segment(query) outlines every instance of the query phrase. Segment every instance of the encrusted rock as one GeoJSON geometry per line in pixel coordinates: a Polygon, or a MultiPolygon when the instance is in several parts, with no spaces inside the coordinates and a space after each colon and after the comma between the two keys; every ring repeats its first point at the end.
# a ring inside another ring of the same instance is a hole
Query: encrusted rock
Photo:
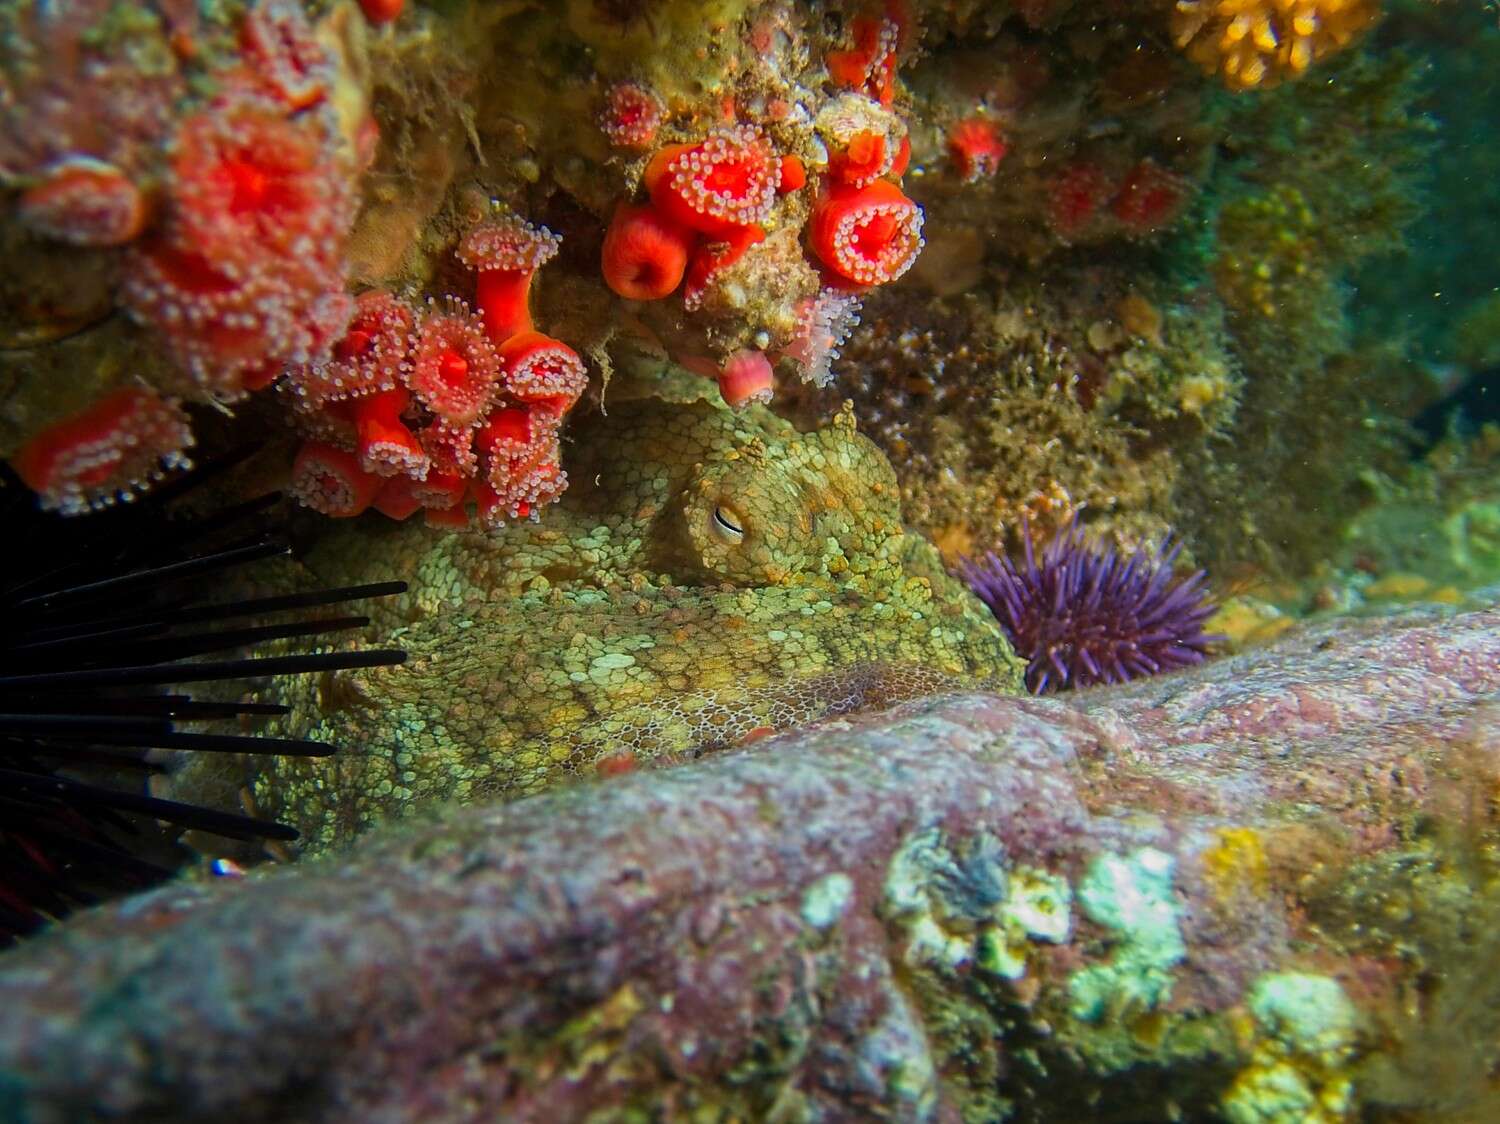
{"type": "Polygon", "coordinates": [[[952,694],[769,739],[674,770],[618,777],[504,806],[471,808],[377,833],[348,855],[219,885],[180,885],[93,912],[11,953],[0,976],[0,1094],[9,1113],[31,1121],[124,1120],[570,1120],[590,1115],[803,1120],[1049,1120],[1093,1118],[1101,1104],[1127,1119],[1355,1120],[1364,1107],[1479,1103],[1495,1037],[1483,1034],[1497,985],[1472,940],[1497,913],[1492,870],[1500,760],[1500,610],[1336,622],[1294,631],[1273,648],[1067,700],[952,694]],[[1443,1055],[1446,1081],[1435,1086],[1426,1060],[1443,1055]]]}

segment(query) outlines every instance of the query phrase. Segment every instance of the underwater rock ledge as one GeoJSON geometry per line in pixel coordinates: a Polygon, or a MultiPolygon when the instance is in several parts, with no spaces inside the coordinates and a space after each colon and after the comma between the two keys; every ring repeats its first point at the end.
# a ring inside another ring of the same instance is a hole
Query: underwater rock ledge
{"type": "Polygon", "coordinates": [[[1500,766],[1500,609],[1313,624],[1267,649],[1068,700],[952,694],[773,738],[675,770],[624,777],[376,832],[349,853],[228,884],[174,887],[90,912],[0,961],[0,1117],[21,1120],[429,1121],[610,1119],[931,1120],[1135,1119],[1352,1120],[1368,1105],[1461,1096],[1467,1058],[1477,1085],[1493,1046],[1457,1013],[1494,1011],[1495,975],[1459,961],[1500,914],[1492,871],[1500,766]],[[1423,1089],[1425,1056],[1442,1048],[1451,1090],[1423,1089]]]}

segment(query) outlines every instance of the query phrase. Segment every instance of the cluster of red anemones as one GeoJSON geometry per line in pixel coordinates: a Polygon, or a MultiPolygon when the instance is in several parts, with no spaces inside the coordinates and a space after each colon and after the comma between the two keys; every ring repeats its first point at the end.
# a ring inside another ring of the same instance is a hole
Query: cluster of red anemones
{"type": "MultiPolygon", "coordinates": [[[[345,246],[356,208],[353,170],[344,155],[331,98],[334,65],[295,0],[263,0],[247,9],[240,27],[236,64],[209,75],[212,91],[175,122],[161,194],[149,208],[133,177],[119,166],[83,156],[56,162],[18,198],[19,214],[31,229],[77,245],[124,246],[121,303],[133,317],[157,333],[192,385],[174,375],[163,382],[184,396],[230,403],[274,381],[287,365],[321,363],[344,333],[354,305],[344,286],[345,246]]],[[[178,399],[132,384],[31,436],[12,460],[46,507],[72,512],[89,510],[140,490],[166,468],[183,464],[193,436],[178,399]]]]}
{"type": "Polygon", "coordinates": [[[1084,162],[1072,164],[1053,182],[1049,204],[1049,219],[1054,232],[1066,239],[1073,239],[1099,229],[1121,229],[1130,234],[1148,234],[1164,228],[1177,217],[1189,193],[1186,181],[1146,157],[1130,167],[1122,177],[1112,178],[1096,165],[1084,162]]]}
{"type": "MultiPolygon", "coordinates": [[[[765,238],[765,226],[778,196],[806,186],[807,169],[796,155],[778,155],[755,127],[739,125],[719,130],[700,143],[665,145],[650,160],[643,178],[649,202],[618,204],[603,243],[603,277],[615,293],[632,300],[658,300],[682,289],[687,310],[698,308],[713,278],[765,238]]],[[[893,181],[905,172],[911,150],[904,135],[898,143],[873,129],[852,129],[843,145],[832,152],[807,224],[808,248],[823,270],[823,297],[809,307],[797,336],[783,353],[799,363],[808,377],[824,384],[838,347],[857,318],[858,295],[866,289],[895,280],[910,268],[922,248],[922,211],[893,181]]],[[[718,365],[699,356],[688,365],[716,378],[725,401],[734,406],[767,399],[773,391],[770,361],[760,350],[741,350],[718,365]]]]}
{"type": "MultiPolygon", "coordinates": [[[[825,281],[834,286],[859,290],[895,281],[913,265],[924,244],[922,235],[923,217],[921,209],[892,180],[880,179],[861,185],[830,176],[813,207],[808,226],[808,245],[825,270],[825,281]]],[[[899,175],[905,164],[892,166],[891,173],[899,175]]]]}
{"type": "Polygon", "coordinates": [[[497,527],[512,519],[534,518],[566,489],[567,477],[560,463],[560,423],[579,397],[588,381],[582,360],[570,347],[534,329],[528,296],[535,272],[556,254],[560,240],[547,230],[513,218],[486,222],[467,233],[457,256],[477,274],[475,309],[452,297],[420,309],[387,292],[363,293],[348,328],[326,361],[293,368],[285,385],[296,400],[296,413],[309,437],[295,459],[291,492],[306,505],[331,516],[350,517],[372,508],[398,520],[424,510],[429,524],[467,527],[471,502],[481,526],[497,527]]]}
{"type": "Polygon", "coordinates": [[[905,136],[893,153],[885,137],[864,130],[853,135],[842,150],[831,153],[827,171],[807,224],[807,247],[822,268],[822,287],[819,295],[798,305],[798,329],[782,353],[799,365],[804,380],[823,386],[831,382],[833,361],[858,320],[861,297],[867,289],[897,280],[913,265],[924,244],[922,210],[895,182],[905,171],[911,150],[905,136]]]}
{"type": "Polygon", "coordinates": [[[123,245],[142,233],[150,211],[148,185],[156,171],[161,145],[169,135],[189,86],[191,66],[173,48],[199,34],[201,15],[195,4],[172,4],[153,9],[150,19],[133,19],[128,30],[103,35],[100,29],[121,18],[115,0],[74,0],[67,4],[4,4],[5,30],[0,49],[0,181],[17,190],[15,214],[20,226],[44,238],[78,246],[104,247],[123,245]]]}
{"type": "MultiPolygon", "coordinates": [[[[912,266],[922,248],[923,211],[898,186],[912,154],[905,128],[891,115],[897,58],[911,20],[903,0],[887,0],[880,15],[859,15],[850,24],[853,47],[826,56],[830,76],[853,91],[839,96],[824,133],[829,154],[806,223],[807,251],[822,274],[822,294],[799,309],[798,331],[782,351],[820,384],[830,378],[829,365],[856,318],[861,292],[898,279],[912,266]]],[[[664,145],[653,154],[642,174],[647,202],[621,201],[615,209],[603,244],[602,269],[609,288],[626,299],[653,302],[681,290],[687,311],[699,309],[719,276],[763,240],[778,197],[808,186],[808,169],[797,154],[779,154],[755,125],[740,123],[722,127],[701,141],[664,145]]],[[[737,351],[718,362],[702,356],[678,356],[685,366],[716,378],[725,401],[733,405],[763,400],[772,394],[771,355],[754,348],[737,351]]],[[[631,122],[638,111],[627,101],[631,122]]]]}
{"type": "MultiPolygon", "coordinates": [[[[651,300],[668,296],[684,283],[685,304],[692,310],[713,277],[766,237],[763,226],[779,193],[800,189],[806,182],[806,170],[797,156],[777,156],[757,129],[742,125],[719,131],[700,143],[665,146],[652,158],[644,177],[650,203],[618,205],[604,243],[603,272],[612,290],[628,299],[651,300]]],[[[912,265],[922,245],[920,208],[886,177],[904,173],[910,150],[904,141],[893,151],[879,134],[860,132],[833,158],[809,224],[810,248],[838,285],[868,287],[897,279],[912,265]]]]}
{"type": "Polygon", "coordinates": [[[354,173],[341,154],[330,97],[334,68],[296,3],[261,3],[247,11],[240,36],[244,67],[221,75],[217,94],[180,122],[173,145],[165,222],[131,251],[122,296],[128,311],[161,334],[168,350],[206,394],[230,402],[273,381],[286,365],[320,362],[343,333],[354,303],[345,293],[344,249],[355,211],[354,173]]]}
{"type": "Polygon", "coordinates": [[[794,189],[801,162],[787,163],[757,128],[743,124],[721,128],[699,143],[666,145],[652,156],[642,179],[650,201],[642,204],[620,203],[605,238],[602,263],[605,280],[620,297],[644,301],[662,299],[683,287],[685,306],[696,309],[714,276],[740,259],[749,248],[765,239],[764,222],[768,219],[779,192],[794,189]]]}
{"type": "MultiPolygon", "coordinates": [[[[898,186],[911,158],[910,141],[903,128],[880,124],[892,120],[890,114],[860,101],[859,93],[888,107],[887,86],[894,76],[895,51],[908,23],[904,6],[888,2],[884,18],[858,17],[852,22],[857,43],[870,38],[872,25],[882,27],[889,44],[887,76],[880,91],[857,88],[853,106],[836,116],[845,119],[832,129],[825,175],[808,222],[808,247],[823,269],[825,287],[854,293],[898,279],[913,265],[922,247],[923,212],[898,186]]],[[[834,56],[830,56],[829,66],[837,78],[834,56]]]]}
{"type": "MultiPolygon", "coordinates": [[[[821,386],[832,380],[832,364],[858,320],[862,293],[871,288],[897,280],[913,266],[924,244],[922,210],[899,186],[911,158],[910,140],[902,128],[879,129],[880,114],[854,114],[830,141],[827,168],[807,224],[807,246],[821,268],[823,287],[817,296],[798,305],[798,329],[782,353],[799,365],[806,380],[821,386]],[[862,115],[870,125],[859,124],[862,115]]],[[[905,0],[885,0],[881,16],[863,14],[851,21],[852,48],[829,53],[825,60],[831,78],[886,110],[893,104],[898,56],[912,24],[905,0]]],[[[993,161],[1004,153],[1002,141],[993,161]]]]}

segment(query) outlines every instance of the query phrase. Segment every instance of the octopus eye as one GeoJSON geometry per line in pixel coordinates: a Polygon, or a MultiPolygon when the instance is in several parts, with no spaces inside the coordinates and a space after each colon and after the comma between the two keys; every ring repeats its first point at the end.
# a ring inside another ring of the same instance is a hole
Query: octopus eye
{"type": "Polygon", "coordinates": [[[733,511],[721,505],[716,505],[713,511],[711,523],[711,528],[714,534],[724,541],[732,545],[740,543],[744,537],[744,531],[739,518],[733,511]]]}

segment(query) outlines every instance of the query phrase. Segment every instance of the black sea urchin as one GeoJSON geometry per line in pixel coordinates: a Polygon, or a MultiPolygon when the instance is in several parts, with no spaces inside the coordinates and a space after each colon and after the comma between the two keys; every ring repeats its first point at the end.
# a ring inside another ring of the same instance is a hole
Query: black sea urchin
{"type": "Polygon", "coordinates": [[[1027,531],[1024,566],[991,554],[983,561],[964,559],[959,570],[975,593],[990,607],[1018,653],[1027,662],[1026,683],[1033,694],[1103,683],[1115,683],[1199,663],[1217,637],[1203,634],[1203,625],[1214,610],[1201,570],[1185,577],[1175,577],[1172,567],[1181,547],[1165,541],[1153,550],[1142,549],[1127,558],[1114,550],[1088,548],[1076,524],[1059,533],[1037,560],[1027,531]]]}
{"type": "Polygon", "coordinates": [[[202,515],[179,512],[176,502],[223,464],[192,472],[137,502],[77,519],[40,512],[29,492],[13,479],[0,479],[0,519],[8,544],[0,559],[0,948],[84,904],[164,880],[186,857],[176,835],[193,829],[238,839],[293,839],[297,832],[281,824],[154,797],[147,792],[151,749],[325,756],[333,748],[315,742],[214,732],[201,724],[285,713],[279,706],[188,695],[183,685],[398,663],[405,657],[399,649],[252,656],[245,653],[266,642],[321,635],[367,624],[360,615],[288,620],[287,613],[403,591],[403,582],[250,599],[215,598],[212,588],[233,568],[288,552],[273,495],[202,515]]]}

